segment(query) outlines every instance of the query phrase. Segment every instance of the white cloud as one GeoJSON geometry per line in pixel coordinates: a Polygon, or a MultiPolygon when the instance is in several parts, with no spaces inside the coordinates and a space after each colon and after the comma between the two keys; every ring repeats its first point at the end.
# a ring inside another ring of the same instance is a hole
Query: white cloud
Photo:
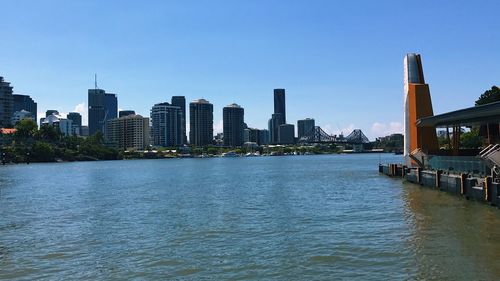
{"type": "Polygon", "coordinates": [[[41,118],[45,118],[45,113],[39,113],[37,114],[37,118],[36,122],[39,123],[39,121],[41,118]]]}
{"type": "Polygon", "coordinates": [[[88,123],[88,116],[87,107],[85,103],[86,102],[82,102],[82,103],[77,104],[74,109],[73,112],[77,112],[81,114],[82,116],[82,125],[87,125],[88,123]]]}
{"type": "Polygon", "coordinates": [[[372,134],[376,137],[380,137],[385,136],[396,133],[402,133],[403,129],[403,126],[401,122],[390,122],[389,124],[377,122],[376,122],[372,124],[371,130],[372,134]]]}
{"type": "Polygon", "coordinates": [[[221,133],[223,132],[223,120],[220,120],[214,124],[214,134],[221,133]]]}

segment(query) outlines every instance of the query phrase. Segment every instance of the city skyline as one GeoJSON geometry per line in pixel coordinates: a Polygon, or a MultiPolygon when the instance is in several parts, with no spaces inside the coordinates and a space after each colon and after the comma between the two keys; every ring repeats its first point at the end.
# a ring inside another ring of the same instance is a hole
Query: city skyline
{"type": "Polygon", "coordinates": [[[125,2],[119,6],[95,1],[73,2],[56,1],[49,4],[29,1],[21,3],[6,2],[1,5],[9,12],[0,26],[7,40],[0,47],[2,55],[1,75],[14,86],[14,93],[32,96],[38,103],[38,120],[44,109],[53,108],[64,114],[73,111],[83,114],[83,123],[87,124],[85,91],[93,86],[93,76],[97,71],[100,86],[119,95],[119,109],[132,109],[146,117],[152,104],[174,95],[184,96],[188,99],[205,98],[214,103],[214,133],[222,132],[222,108],[233,101],[245,107],[249,127],[266,128],[268,119],[273,111],[270,95],[272,89],[284,87],[287,91],[287,121],[292,124],[307,117],[314,117],[317,124],[330,133],[348,132],[359,127],[372,139],[396,130],[402,133],[403,119],[403,92],[401,62],[405,54],[413,52],[422,54],[433,98],[435,114],[471,105],[478,96],[497,82],[500,74],[495,62],[500,59],[496,47],[500,38],[490,31],[500,29],[493,13],[500,7],[496,1],[467,2],[455,4],[452,10],[447,3],[422,3],[414,9],[408,9],[409,2],[381,2],[331,3],[323,0],[312,3],[288,1],[240,3],[228,3],[220,5],[152,2],[148,5],[138,6],[125,2]],[[421,18],[418,35],[409,33],[405,23],[412,18],[421,18]],[[86,20],[89,11],[104,20],[93,22],[86,20]],[[114,12],[115,17],[103,17],[114,12]]]}

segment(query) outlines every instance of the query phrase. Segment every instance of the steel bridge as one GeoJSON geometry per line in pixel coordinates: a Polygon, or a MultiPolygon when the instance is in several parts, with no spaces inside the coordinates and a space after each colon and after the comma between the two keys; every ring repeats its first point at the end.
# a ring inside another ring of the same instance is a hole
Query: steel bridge
{"type": "Polygon", "coordinates": [[[299,143],[324,143],[347,144],[357,144],[357,145],[369,143],[369,140],[360,129],[356,129],[351,132],[348,136],[344,137],[342,134],[338,136],[334,135],[330,135],[323,130],[318,126],[316,126],[298,140],[299,143]]]}

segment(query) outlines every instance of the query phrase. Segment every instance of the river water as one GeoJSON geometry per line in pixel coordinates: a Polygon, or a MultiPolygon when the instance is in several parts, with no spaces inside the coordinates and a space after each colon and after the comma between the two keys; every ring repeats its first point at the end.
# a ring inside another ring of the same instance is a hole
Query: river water
{"type": "Polygon", "coordinates": [[[125,279],[170,280],[378,280],[397,279],[494,280],[500,277],[500,209],[378,175],[378,162],[399,162],[398,155],[350,155],[144,160],[18,165],[0,167],[0,279],[93,280],[121,280],[125,279]]]}

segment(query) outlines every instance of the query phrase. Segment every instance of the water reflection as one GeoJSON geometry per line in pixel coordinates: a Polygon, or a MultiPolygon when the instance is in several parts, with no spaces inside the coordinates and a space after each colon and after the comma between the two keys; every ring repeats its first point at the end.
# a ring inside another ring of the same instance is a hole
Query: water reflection
{"type": "Polygon", "coordinates": [[[500,214],[498,209],[475,202],[468,201],[460,197],[412,184],[406,183],[404,187],[405,213],[410,222],[412,233],[410,241],[411,246],[415,252],[416,264],[418,268],[418,279],[481,280],[496,280],[500,274],[500,229],[500,214]]]}

